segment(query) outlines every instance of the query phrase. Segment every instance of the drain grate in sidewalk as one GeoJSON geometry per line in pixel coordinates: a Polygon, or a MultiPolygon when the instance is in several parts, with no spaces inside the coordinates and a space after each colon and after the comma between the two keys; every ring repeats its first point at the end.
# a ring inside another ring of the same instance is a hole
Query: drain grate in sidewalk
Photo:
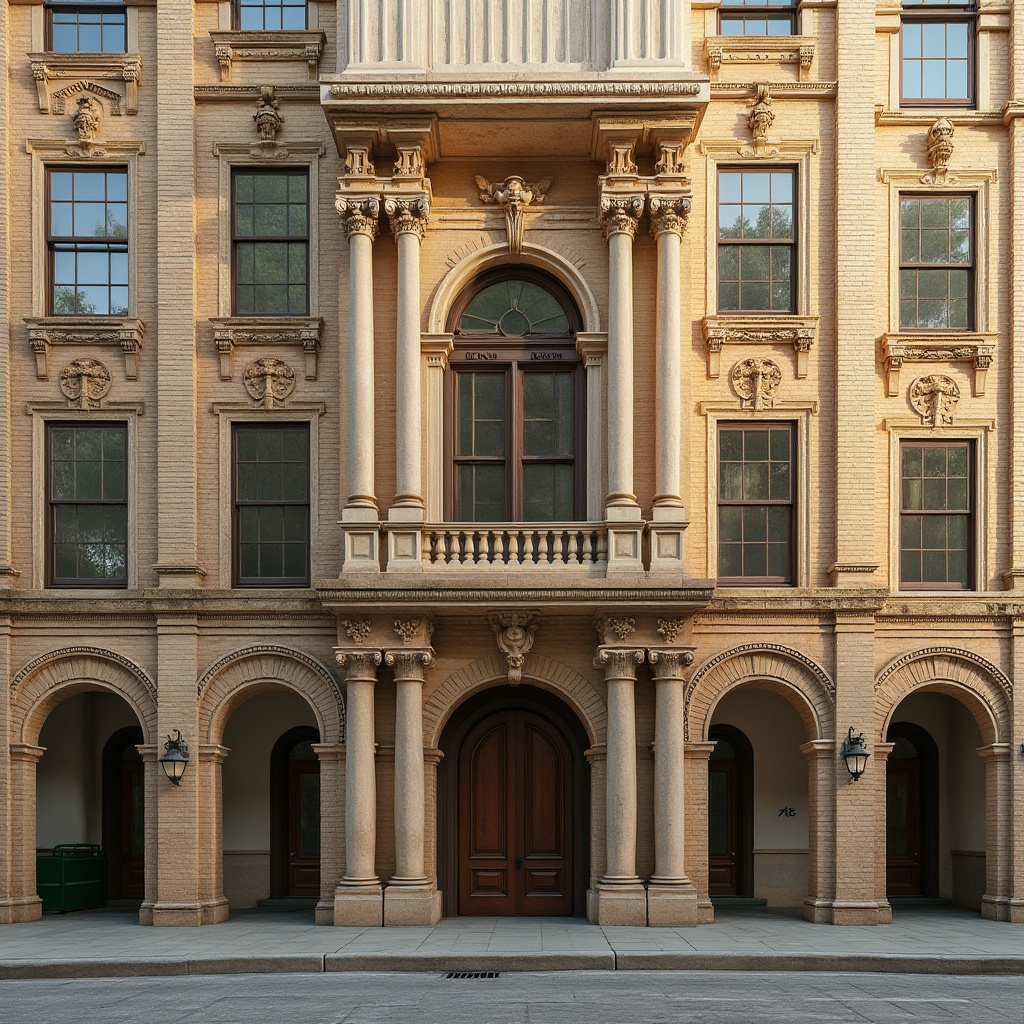
{"type": "Polygon", "coordinates": [[[449,971],[445,976],[445,980],[463,980],[494,979],[500,977],[500,972],[494,971],[449,971]]]}

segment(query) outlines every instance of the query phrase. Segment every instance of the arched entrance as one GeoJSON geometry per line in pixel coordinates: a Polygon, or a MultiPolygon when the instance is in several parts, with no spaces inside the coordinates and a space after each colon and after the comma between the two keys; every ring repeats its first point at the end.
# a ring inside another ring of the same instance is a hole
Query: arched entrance
{"type": "Polygon", "coordinates": [[[938,751],[934,740],[926,730],[909,722],[897,722],[889,726],[886,739],[894,745],[886,763],[886,818],[887,896],[938,896],[938,844],[939,772],[938,751]]]}
{"type": "Polygon", "coordinates": [[[491,688],[463,704],[442,732],[441,748],[447,754],[439,772],[438,813],[441,850],[438,866],[447,915],[554,916],[583,914],[588,877],[589,801],[588,775],[583,753],[588,741],[579,720],[561,700],[536,687],[526,686],[491,688]]]}
{"type": "Polygon", "coordinates": [[[271,898],[317,898],[320,891],[320,764],[312,745],[320,740],[317,730],[306,725],[285,732],[278,740],[271,753],[271,898]]]}
{"type": "Polygon", "coordinates": [[[709,740],[716,741],[716,746],[709,759],[708,814],[709,896],[753,896],[753,752],[749,741],[742,731],[729,725],[717,724],[709,729],[709,740]]]}

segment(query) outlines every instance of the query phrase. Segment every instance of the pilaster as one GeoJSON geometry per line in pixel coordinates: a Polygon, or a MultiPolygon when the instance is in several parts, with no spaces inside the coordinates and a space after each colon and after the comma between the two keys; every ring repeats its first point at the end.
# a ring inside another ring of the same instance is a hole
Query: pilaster
{"type": "Polygon", "coordinates": [[[315,920],[318,925],[334,925],[335,893],[342,877],[345,845],[345,828],[343,798],[345,787],[345,766],[346,748],[344,744],[317,743],[312,745],[320,766],[320,831],[321,845],[320,868],[320,895],[315,911],[315,920]]]}
{"type": "MultiPolygon", "coordinates": [[[[12,148],[10,139],[12,70],[10,66],[11,54],[10,8],[6,4],[0,12],[0,154],[4,155],[0,162],[0,328],[4,342],[0,346],[0,590],[8,588],[18,571],[12,564],[11,514],[14,506],[11,500],[12,432],[11,412],[11,315],[12,307],[11,284],[12,274],[10,228],[12,214],[11,159],[12,148]]],[[[0,900],[6,891],[3,880],[6,876],[4,864],[0,861],[0,900]]],[[[5,784],[0,779],[0,789],[5,784]]]]}
{"type": "MultiPolygon", "coordinates": [[[[804,902],[804,917],[814,923],[827,923],[831,921],[835,890],[835,772],[836,744],[832,739],[810,740],[799,748],[807,760],[808,776],[808,894],[804,902]]],[[[877,763],[873,767],[877,772],[879,768],[877,763]]]]}
{"type": "Polygon", "coordinates": [[[1012,886],[1010,874],[1011,860],[1010,817],[1011,789],[1011,743],[993,743],[977,750],[985,765],[986,828],[986,884],[981,906],[982,918],[1001,921],[1010,919],[1012,886]]]}
{"type": "Polygon", "coordinates": [[[42,917],[42,902],[36,891],[36,773],[39,760],[46,751],[43,747],[19,742],[9,744],[10,796],[10,817],[12,822],[20,822],[20,827],[9,831],[10,853],[10,890],[0,898],[0,923],[17,923],[38,920],[42,917]]]}
{"type": "MultiPolygon", "coordinates": [[[[207,923],[216,923],[228,919],[228,904],[224,891],[223,866],[223,765],[230,751],[221,744],[197,744],[193,754],[194,768],[199,778],[200,802],[199,896],[207,923]]],[[[163,772],[158,762],[152,770],[160,773],[156,780],[158,785],[163,772]]]]}
{"type": "MultiPolygon", "coordinates": [[[[1010,873],[1011,877],[1008,916],[1011,922],[1024,924],[1024,753],[1018,745],[1024,743],[1024,701],[1019,694],[1012,704],[1012,747],[1009,774],[1010,789],[1009,800],[1010,873]]],[[[1024,677],[1024,617],[1017,616],[1012,619],[1012,639],[1011,658],[1012,678],[1020,684],[1024,677]]]]}
{"type": "Polygon", "coordinates": [[[685,867],[688,877],[692,880],[697,892],[696,924],[709,924],[714,922],[714,910],[709,894],[708,827],[708,777],[710,756],[716,746],[714,742],[697,741],[685,743],[686,777],[685,809],[686,825],[685,867]]]}

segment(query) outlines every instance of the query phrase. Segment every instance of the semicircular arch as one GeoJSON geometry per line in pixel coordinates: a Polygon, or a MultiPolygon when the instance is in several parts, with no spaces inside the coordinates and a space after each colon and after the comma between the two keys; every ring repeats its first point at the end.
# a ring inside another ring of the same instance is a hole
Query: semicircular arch
{"type": "Polygon", "coordinates": [[[258,693],[273,690],[287,690],[297,693],[309,703],[316,717],[322,743],[344,742],[345,714],[344,700],[339,684],[327,667],[311,655],[285,646],[264,644],[248,646],[224,656],[206,670],[197,683],[200,736],[208,743],[221,743],[225,725],[232,712],[243,702],[258,693]]]}
{"type": "Polygon", "coordinates": [[[577,267],[556,251],[547,247],[526,242],[516,264],[510,264],[507,244],[501,243],[484,247],[463,259],[442,278],[431,300],[428,318],[428,330],[432,333],[446,333],[446,323],[451,308],[465,288],[481,274],[496,267],[506,267],[512,275],[518,265],[533,267],[550,275],[565,287],[576,304],[582,319],[584,332],[600,332],[601,328],[599,308],[594,293],[577,267]]]}
{"type": "Polygon", "coordinates": [[[735,647],[714,655],[695,670],[687,686],[685,709],[685,740],[706,740],[715,706],[726,693],[735,688],[748,685],[778,693],[793,706],[803,721],[809,739],[829,738],[833,735],[835,686],[829,675],[812,659],[797,650],[778,644],[751,643],[735,647]]]}
{"type": "Polygon", "coordinates": [[[110,692],[122,698],[130,705],[142,728],[145,743],[155,742],[157,711],[157,690],[153,681],[145,671],[132,660],[116,652],[93,646],[70,646],[51,651],[39,656],[21,668],[12,678],[10,686],[12,704],[10,733],[12,741],[35,745],[45,720],[58,703],[79,692],[110,692]]]}
{"type": "Polygon", "coordinates": [[[964,649],[947,646],[938,646],[915,650],[892,660],[878,675],[875,682],[877,741],[884,739],[894,712],[904,698],[915,692],[941,692],[953,697],[965,705],[975,719],[984,743],[1008,742],[1011,734],[1011,705],[1012,685],[1006,675],[989,660],[964,649]]]}
{"type": "MultiPolygon", "coordinates": [[[[541,655],[529,654],[523,669],[523,679],[561,698],[576,714],[583,726],[591,744],[603,741],[606,733],[607,713],[604,702],[592,683],[568,665],[541,655]]],[[[491,686],[507,682],[507,666],[503,658],[496,654],[476,660],[453,672],[432,692],[424,704],[424,736],[427,747],[438,746],[444,726],[457,708],[473,695],[491,686]]]]}

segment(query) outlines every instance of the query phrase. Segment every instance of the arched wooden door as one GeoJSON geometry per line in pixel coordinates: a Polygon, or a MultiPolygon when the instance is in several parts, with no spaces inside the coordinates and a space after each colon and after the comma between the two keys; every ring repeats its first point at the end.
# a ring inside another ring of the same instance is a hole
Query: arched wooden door
{"type": "Polygon", "coordinates": [[[487,716],[468,732],[458,752],[458,913],[466,915],[537,916],[571,915],[573,911],[573,760],[569,743],[553,723],[533,711],[509,709],[487,716]]]}

